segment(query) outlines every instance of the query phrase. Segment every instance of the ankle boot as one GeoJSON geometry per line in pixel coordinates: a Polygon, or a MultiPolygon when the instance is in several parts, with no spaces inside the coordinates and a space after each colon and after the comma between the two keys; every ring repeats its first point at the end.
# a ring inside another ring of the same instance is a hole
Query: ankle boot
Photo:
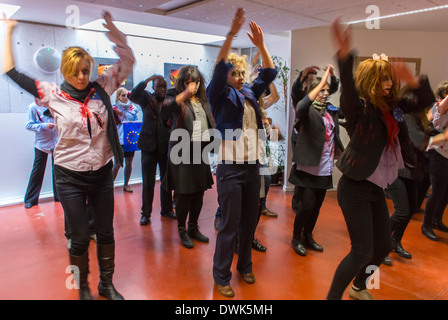
{"type": "Polygon", "coordinates": [[[403,247],[400,240],[394,239],[392,236],[392,250],[400,256],[407,259],[412,259],[412,254],[406,251],[403,247]]]}
{"type": "Polygon", "coordinates": [[[204,243],[208,243],[209,242],[209,238],[204,235],[200,232],[197,224],[189,223],[188,224],[188,230],[187,232],[189,236],[191,239],[195,239],[200,242],[204,243]]]}
{"type": "Polygon", "coordinates": [[[323,247],[318,244],[315,242],[311,233],[305,233],[303,242],[305,247],[318,252],[322,252],[324,251],[323,247]]]}
{"type": "Polygon", "coordinates": [[[76,256],[69,254],[70,264],[73,266],[77,267],[77,269],[72,270],[76,284],[79,289],[78,294],[79,292],[79,300],[93,300],[88,283],[89,266],[88,249],[84,254],[80,256],[76,256]]]}
{"type": "Polygon", "coordinates": [[[448,227],[445,225],[444,224],[441,219],[437,220],[434,220],[434,221],[433,225],[434,229],[444,232],[448,232],[448,227]]]}
{"type": "Polygon", "coordinates": [[[183,246],[189,249],[190,249],[194,247],[194,243],[193,241],[188,234],[188,233],[185,227],[178,227],[178,231],[181,242],[183,246]]]}
{"type": "Polygon", "coordinates": [[[100,274],[100,280],[98,286],[98,291],[101,296],[105,297],[110,300],[124,300],[123,296],[116,290],[112,282],[114,271],[115,266],[114,262],[115,256],[115,243],[106,245],[102,244],[97,244],[97,252],[98,262],[100,274]]]}

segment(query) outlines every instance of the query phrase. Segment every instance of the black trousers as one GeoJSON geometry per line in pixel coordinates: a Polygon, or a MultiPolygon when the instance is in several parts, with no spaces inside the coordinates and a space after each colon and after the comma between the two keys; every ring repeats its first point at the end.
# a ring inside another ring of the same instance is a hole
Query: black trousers
{"type": "MultiPolygon", "coordinates": [[[[38,204],[39,197],[42,186],[47,163],[48,154],[36,148],[34,148],[35,153],[33,167],[30,176],[24,199],[24,203],[31,203],[34,205],[38,204]]],[[[55,178],[52,172],[53,180],[53,193],[55,201],[59,201],[58,197],[55,178]]],[[[52,157],[52,166],[53,164],[53,154],[52,157]]]]}
{"type": "Polygon", "coordinates": [[[93,182],[88,185],[79,185],[72,183],[57,183],[58,190],[61,204],[63,208],[66,221],[66,230],[69,229],[71,242],[70,254],[77,256],[82,255],[88,248],[90,242],[91,228],[89,221],[93,217],[95,233],[97,237],[97,244],[110,244],[114,243],[114,231],[113,227],[114,207],[114,189],[112,171],[109,173],[106,178],[93,182]]]}
{"type": "Polygon", "coordinates": [[[399,177],[392,184],[388,186],[387,190],[389,193],[393,202],[395,211],[393,213],[390,219],[390,225],[392,236],[396,240],[401,240],[410,221],[417,208],[417,181],[405,178],[399,177]]]}
{"type": "Polygon", "coordinates": [[[333,300],[341,299],[344,291],[354,278],[353,284],[358,288],[365,289],[367,280],[371,274],[371,266],[379,267],[382,262],[391,250],[390,231],[390,222],[388,209],[383,189],[376,185],[366,180],[360,181],[355,181],[343,175],[339,181],[337,191],[337,198],[346,222],[351,242],[351,250],[347,256],[343,259],[337,268],[327,298],[333,300]]]}
{"type": "MultiPolygon", "coordinates": [[[[141,152],[142,170],[142,210],[141,214],[146,217],[150,217],[152,212],[152,207],[154,196],[154,190],[156,179],[156,175],[157,165],[159,165],[160,181],[163,181],[166,172],[167,164],[167,155],[156,151],[150,152],[142,150],[141,152]]],[[[161,212],[168,212],[173,210],[172,195],[170,191],[166,191],[160,182],[160,194],[161,212]]]]}
{"type": "Polygon", "coordinates": [[[251,257],[252,243],[259,216],[260,183],[259,164],[219,164],[216,173],[218,200],[221,210],[222,217],[217,236],[215,251],[213,261],[213,276],[216,283],[223,286],[229,285],[232,274],[230,270],[232,263],[235,250],[236,241],[238,236],[238,256],[237,269],[243,274],[252,272],[252,262],[251,257]]]}
{"type": "Polygon", "coordinates": [[[444,211],[448,203],[448,159],[441,155],[435,150],[429,150],[428,154],[429,162],[429,171],[432,188],[432,192],[427,200],[425,210],[424,224],[431,227],[435,221],[442,222],[444,211]]]}
{"type": "Polygon", "coordinates": [[[189,215],[188,226],[191,227],[196,227],[197,225],[199,216],[203,205],[203,201],[204,191],[200,191],[192,194],[183,194],[179,193],[177,194],[176,209],[176,214],[178,223],[178,227],[185,227],[187,218],[189,215]]]}
{"type": "Polygon", "coordinates": [[[301,187],[297,187],[298,189],[300,199],[302,199],[299,204],[297,210],[296,216],[295,216],[293,233],[295,239],[300,239],[302,232],[306,234],[311,234],[313,231],[319,215],[320,209],[324,200],[326,193],[326,189],[309,188],[301,187]]]}

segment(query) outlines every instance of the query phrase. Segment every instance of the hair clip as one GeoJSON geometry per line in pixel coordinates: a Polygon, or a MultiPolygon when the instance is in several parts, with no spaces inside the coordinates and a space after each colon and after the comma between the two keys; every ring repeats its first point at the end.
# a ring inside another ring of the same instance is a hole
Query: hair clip
{"type": "Polygon", "coordinates": [[[380,55],[376,54],[375,52],[372,56],[373,60],[380,60],[389,61],[389,59],[387,55],[383,53],[380,55]]]}

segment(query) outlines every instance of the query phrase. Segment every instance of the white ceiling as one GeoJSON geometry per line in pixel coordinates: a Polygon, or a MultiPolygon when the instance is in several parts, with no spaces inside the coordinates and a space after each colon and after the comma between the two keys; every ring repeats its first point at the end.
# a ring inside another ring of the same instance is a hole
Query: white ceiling
{"type": "MultiPolygon", "coordinates": [[[[247,21],[254,20],[263,28],[267,40],[285,36],[287,31],[306,28],[328,26],[338,15],[342,22],[349,22],[368,18],[372,13],[366,13],[367,6],[371,4],[377,5],[381,16],[448,5],[448,0],[330,0],[206,0],[200,1],[186,0],[36,0],[0,0],[1,3],[21,5],[21,9],[11,18],[19,20],[65,26],[70,13],[66,13],[67,6],[78,5],[80,12],[80,24],[88,23],[101,17],[101,13],[105,10],[109,10],[115,20],[160,27],[220,35],[226,35],[237,7],[245,7],[247,21]],[[195,3],[176,9],[170,9],[193,2],[195,3]]],[[[380,30],[391,30],[448,31],[448,9],[438,10],[380,20],[380,30]]],[[[242,31],[240,35],[233,44],[239,47],[250,46],[250,42],[242,31]]],[[[355,27],[365,27],[365,23],[358,23],[355,27]]],[[[248,30],[247,23],[243,28],[248,30]]]]}

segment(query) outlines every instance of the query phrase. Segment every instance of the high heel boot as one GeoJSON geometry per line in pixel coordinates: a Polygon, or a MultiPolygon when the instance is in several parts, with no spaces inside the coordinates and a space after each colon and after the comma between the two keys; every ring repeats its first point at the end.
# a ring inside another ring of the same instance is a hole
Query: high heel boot
{"type": "Polygon", "coordinates": [[[93,300],[88,283],[89,266],[88,249],[86,252],[80,256],[77,256],[69,254],[70,264],[78,268],[72,271],[74,274],[75,283],[79,289],[78,292],[80,300],[93,300]]]}
{"type": "Polygon", "coordinates": [[[100,280],[98,285],[98,289],[99,295],[103,296],[110,300],[124,300],[123,296],[116,290],[112,282],[114,271],[115,265],[114,261],[115,257],[115,243],[111,244],[97,244],[97,252],[98,262],[100,274],[100,280]]]}

